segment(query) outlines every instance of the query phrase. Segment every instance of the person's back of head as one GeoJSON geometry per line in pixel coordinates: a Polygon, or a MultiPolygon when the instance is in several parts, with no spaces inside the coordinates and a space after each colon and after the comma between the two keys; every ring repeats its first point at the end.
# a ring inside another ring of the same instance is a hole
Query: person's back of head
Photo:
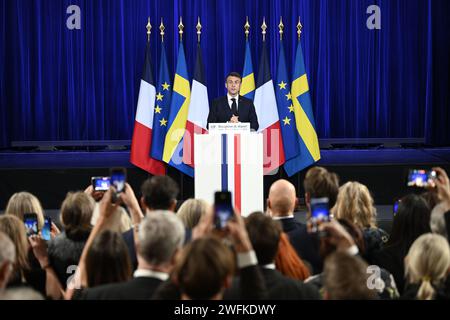
{"type": "Polygon", "coordinates": [[[235,271],[235,259],[231,250],[224,244],[219,239],[210,237],[212,238],[202,238],[195,240],[187,245],[183,250],[181,255],[175,267],[175,281],[177,282],[182,294],[182,299],[203,300],[218,299],[222,299],[224,289],[231,285],[231,281],[235,271]]]}
{"type": "MultiPolygon", "coordinates": [[[[11,215],[2,215],[0,218],[0,232],[2,232],[13,242],[15,249],[15,255],[14,272],[13,277],[21,277],[21,273],[26,270],[30,268],[29,264],[28,255],[29,246],[25,227],[23,222],[16,217],[11,215]]],[[[18,280],[16,279],[10,279],[13,280],[18,280]]]]}
{"type": "Polygon", "coordinates": [[[447,228],[444,216],[447,210],[446,209],[446,205],[443,203],[439,203],[432,209],[430,217],[430,226],[431,230],[433,233],[441,235],[448,239],[447,228]]]}
{"type": "Polygon", "coordinates": [[[429,233],[420,236],[411,246],[405,261],[405,273],[409,282],[413,284],[420,284],[416,298],[420,300],[430,300],[434,298],[436,293],[435,289],[443,282],[449,273],[450,263],[450,251],[448,241],[443,237],[439,235],[429,233]]]}
{"type": "Polygon", "coordinates": [[[44,300],[44,298],[40,293],[36,291],[31,288],[25,287],[17,287],[19,288],[14,288],[8,289],[2,292],[0,292],[0,300],[7,300],[11,301],[18,300],[26,300],[30,301],[35,300],[44,300]]]}
{"type": "Polygon", "coordinates": [[[188,199],[181,205],[177,212],[177,217],[183,222],[184,226],[188,229],[193,229],[199,222],[201,217],[206,214],[209,209],[210,209],[210,205],[205,200],[199,199],[188,199]]]}
{"type": "MultiPolygon", "coordinates": [[[[364,256],[366,252],[366,247],[363,233],[362,229],[348,220],[344,219],[337,219],[337,221],[346,231],[352,238],[355,244],[358,248],[359,255],[364,256]]],[[[328,256],[336,251],[337,247],[329,242],[327,237],[321,237],[320,242],[319,253],[320,251],[320,256],[324,259],[328,256]]]]}
{"type": "Polygon", "coordinates": [[[158,211],[153,211],[145,217],[139,226],[137,251],[138,255],[138,259],[143,258],[147,264],[154,266],[171,266],[175,253],[183,246],[185,235],[185,230],[183,224],[172,212],[168,211],[156,210],[158,211]]]}
{"type": "MultiPolygon", "coordinates": [[[[122,233],[126,232],[132,228],[132,223],[131,219],[126,211],[122,206],[118,206],[114,211],[105,224],[105,228],[112,231],[122,233]]],[[[97,222],[100,215],[100,207],[99,203],[96,203],[92,216],[91,221],[91,225],[94,226],[97,222]]]]}
{"type": "Polygon", "coordinates": [[[335,205],[339,190],[339,178],[336,173],[330,172],[326,169],[322,167],[313,167],[307,171],[303,184],[305,193],[305,200],[308,206],[311,198],[329,198],[329,207],[331,208],[335,205]]]}
{"type": "Polygon", "coordinates": [[[19,220],[23,221],[25,213],[36,213],[38,220],[38,226],[40,230],[44,224],[44,212],[42,208],[41,204],[38,198],[32,194],[28,192],[19,192],[12,195],[9,200],[7,206],[5,210],[5,214],[10,214],[16,216],[19,220]]]}
{"type": "Polygon", "coordinates": [[[377,295],[376,291],[368,288],[367,282],[368,276],[367,271],[368,265],[359,257],[350,255],[343,252],[334,252],[326,258],[324,266],[324,280],[325,298],[331,300],[360,300],[375,299],[377,295]]]}
{"type": "Polygon", "coordinates": [[[267,203],[267,208],[269,213],[274,217],[287,216],[292,215],[295,209],[296,205],[298,201],[296,195],[296,191],[294,185],[288,181],[283,179],[280,179],[272,184],[269,191],[269,195],[267,203]]]}
{"type": "Polygon", "coordinates": [[[16,259],[16,251],[15,246],[12,240],[4,232],[0,231],[0,291],[5,288],[7,284],[14,264],[16,259]]]}
{"type": "Polygon", "coordinates": [[[345,219],[362,228],[367,228],[376,227],[376,210],[374,206],[374,201],[367,187],[359,182],[350,181],[340,187],[335,206],[332,208],[332,212],[335,218],[341,219],[345,219]]]}
{"type": "Polygon", "coordinates": [[[398,245],[405,255],[412,243],[421,235],[430,232],[430,210],[425,200],[420,195],[410,194],[401,199],[397,212],[393,219],[392,227],[388,245],[398,245]]]}
{"type": "Polygon", "coordinates": [[[85,193],[80,191],[81,192],[69,192],[66,197],[62,204],[61,209],[61,214],[60,219],[65,231],[68,236],[76,236],[80,234],[85,233],[90,231],[92,227],[91,222],[93,213],[95,206],[95,202],[93,198],[89,195],[85,193]]]}
{"type": "Polygon", "coordinates": [[[176,200],[179,193],[179,188],[177,184],[173,179],[168,176],[153,176],[144,182],[141,188],[142,196],[141,203],[146,209],[153,210],[164,210],[175,211],[176,204],[177,200],[176,200]]]}
{"type": "Polygon", "coordinates": [[[248,216],[245,220],[246,228],[251,242],[256,254],[259,265],[265,265],[274,263],[275,257],[277,253],[282,229],[278,221],[274,220],[268,216],[257,212],[248,216]]]}
{"type": "Polygon", "coordinates": [[[128,281],[132,275],[131,261],[129,256],[127,247],[123,239],[122,234],[108,230],[105,230],[98,235],[94,240],[86,256],[85,266],[87,277],[87,287],[93,287],[105,284],[128,281]]]}

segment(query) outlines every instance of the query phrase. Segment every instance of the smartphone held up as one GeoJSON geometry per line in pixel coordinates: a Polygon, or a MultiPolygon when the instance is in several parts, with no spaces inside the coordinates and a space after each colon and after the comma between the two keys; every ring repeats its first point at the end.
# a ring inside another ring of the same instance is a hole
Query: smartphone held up
{"type": "Polygon", "coordinates": [[[221,191],[215,193],[214,202],[214,221],[216,229],[220,230],[224,230],[228,222],[234,215],[234,211],[232,205],[232,199],[231,192],[227,191],[221,191]]]}

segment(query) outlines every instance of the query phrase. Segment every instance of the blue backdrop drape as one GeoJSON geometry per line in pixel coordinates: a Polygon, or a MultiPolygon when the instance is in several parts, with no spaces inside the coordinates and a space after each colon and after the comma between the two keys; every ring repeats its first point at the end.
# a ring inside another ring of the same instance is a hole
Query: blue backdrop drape
{"type": "Polygon", "coordinates": [[[450,3],[445,0],[228,0],[221,1],[201,0],[188,1],[173,0],[0,0],[1,47],[0,52],[0,147],[8,147],[13,140],[38,140],[131,139],[146,41],[145,26],[149,15],[153,26],[151,41],[155,78],[159,59],[160,40],[158,26],[163,16],[166,27],[166,45],[170,71],[174,71],[178,46],[177,21],[181,15],[185,26],[184,41],[190,76],[193,72],[196,46],[196,22],[199,15],[203,26],[202,45],[210,99],[225,94],[224,77],[232,69],[241,72],[243,67],[245,42],[243,26],[248,15],[252,29],[250,37],[255,73],[258,65],[261,42],[261,23],[264,15],[269,28],[267,39],[270,52],[272,75],[276,74],[279,43],[277,24],[281,15],[285,26],[285,48],[288,68],[292,68],[296,43],[295,26],[300,15],[304,28],[302,40],[319,138],[414,137],[425,137],[432,144],[450,144],[450,132],[447,128],[450,121],[450,3]],[[72,4],[80,5],[82,15],[82,30],[69,31],[66,26],[66,8],[72,4]],[[382,30],[368,30],[366,8],[374,3],[381,7],[382,30]]]}

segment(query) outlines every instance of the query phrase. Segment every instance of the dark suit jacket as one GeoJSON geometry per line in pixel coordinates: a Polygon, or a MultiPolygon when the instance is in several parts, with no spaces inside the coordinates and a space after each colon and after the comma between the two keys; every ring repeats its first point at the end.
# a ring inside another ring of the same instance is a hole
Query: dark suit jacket
{"type": "MultiPolygon", "coordinates": [[[[256,265],[252,265],[239,270],[240,275],[239,280],[234,279],[232,287],[225,290],[223,299],[226,300],[268,300],[268,291],[260,267],[256,265]]],[[[161,284],[155,292],[153,296],[154,300],[181,300],[181,292],[177,285],[170,279],[161,284]]]]}
{"type": "Polygon", "coordinates": [[[317,274],[322,272],[323,264],[322,259],[319,254],[319,239],[314,235],[307,233],[306,225],[295,220],[295,218],[288,218],[279,220],[282,225],[283,231],[288,234],[290,242],[297,252],[301,259],[305,260],[312,266],[313,270],[313,274],[317,274]]]}
{"type": "MultiPolygon", "coordinates": [[[[208,130],[209,128],[209,123],[225,123],[229,121],[232,116],[232,112],[230,107],[228,103],[227,96],[223,96],[218,98],[213,101],[210,110],[208,118],[208,130]]],[[[259,127],[257,116],[253,102],[251,100],[241,96],[239,96],[238,105],[238,113],[239,121],[243,123],[250,123],[251,129],[257,131],[259,127]]]]}
{"type": "MultiPolygon", "coordinates": [[[[296,280],[286,277],[277,270],[261,268],[261,270],[268,293],[267,299],[272,300],[320,300],[321,298],[319,291],[312,285],[302,283],[301,281],[296,280]]],[[[242,300],[241,292],[239,289],[243,285],[239,283],[243,280],[241,278],[237,278],[229,290],[226,291],[225,295],[225,299],[236,300],[242,300]]]]}
{"type": "Polygon", "coordinates": [[[96,287],[84,289],[78,299],[85,300],[150,300],[157,288],[162,282],[160,279],[148,277],[138,277],[126,282],[103,285],[96,287]]]}

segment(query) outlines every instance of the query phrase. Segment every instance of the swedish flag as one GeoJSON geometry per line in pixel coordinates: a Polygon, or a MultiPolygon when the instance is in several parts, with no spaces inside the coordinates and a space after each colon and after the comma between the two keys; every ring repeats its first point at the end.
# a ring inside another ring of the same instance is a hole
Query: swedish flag
{"type": "Polygon", "coordinates": [[[295,66],[293,76],[293,80],[291,88],[291,95],[295,117],[296,128],[298,137],[300,152],[298,156],[285,162],[284,167],[287,174],[291,176],[316,162],[320,159],[320,151],[318,139],[316,131],[310,95],[302,49],[300,41],[298,43],[295,61],[295,66]]]}
{"type": "Polygon", "coordinates": [[[151,156],[156,159],[162,160],[166,134],[168,128],[169,110],[171,102],[171,95],[172,89],[166,55],[164,42],[161,43],[161,59],[160,63],[158,84],[156,90],[157,91],[155,105],[153,121],[153,128],[152,143],[151,156]]]}
{"type": "Polygon", "coordinates": [[[165,140],[163,156],[163,161],[174,167],[184,173],[192,177],[194,176],[194,169],[191,167],[183,163],[183,138],[186,128],[186,124],[190,101],[190,86],[184,50],[183,44],[180,42],[177,65],[173,86],[173,90],[168,122],[167,125],[168,129],[165,140]]]}
{"type": "Polygon", "coordinates": [[[246,44],[246,45],[244,65],[243,73],[242,77],[243,77],[241,86],[240,95],[252,100],[253,101],[255,93],[255,82],[251,55],[251,51],[250,46],[248,41],[247,39],[246,44]]]}

